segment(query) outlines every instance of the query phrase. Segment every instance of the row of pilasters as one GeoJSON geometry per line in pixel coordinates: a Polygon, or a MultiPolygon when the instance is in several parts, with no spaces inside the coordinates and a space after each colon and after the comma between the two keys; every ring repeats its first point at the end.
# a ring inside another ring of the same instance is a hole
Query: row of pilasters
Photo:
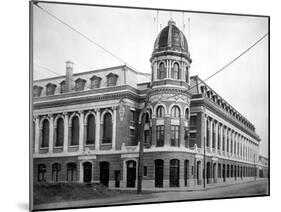
{"type": "Polygon", "coordinates": [[[257,145],[256,145],[248,139],[236,132],[232,129],[220,123],[211,117],[206,115],[204,122],[204,137],[206,140],[205,144],[206,146],[207,152],[212,152],[217,153],[228,156],[235,157],[245,160],[252,161],[257,161],[258,149],[257,145]]]}

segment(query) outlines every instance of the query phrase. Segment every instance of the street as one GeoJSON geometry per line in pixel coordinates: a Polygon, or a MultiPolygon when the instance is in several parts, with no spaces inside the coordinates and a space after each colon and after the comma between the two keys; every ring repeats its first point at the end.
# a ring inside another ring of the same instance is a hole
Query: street
{"type": "Polygon", "coordinates": [[[268,194],[268,180],[256,180],[258,181],[246,182],[239,184],[231,185],[227,185],[216,188],[212,188],[204,190],[192,191],[183,191],[161,192],[145,192],[141,194],[132,193],[126,193],[119,195],[115,197],[105,198],[101,198],[89,200],[85,200],[66,202],[51,203],[38,205],[35,205],[35,209],[49,209],[54,208],[77,207],[82,207],[93,206],[129,204],[138,203],[147,203],[168,201],[185,200],[205,199],[212,198],[236,197],[241,196],[264,195],[268,194]]]}

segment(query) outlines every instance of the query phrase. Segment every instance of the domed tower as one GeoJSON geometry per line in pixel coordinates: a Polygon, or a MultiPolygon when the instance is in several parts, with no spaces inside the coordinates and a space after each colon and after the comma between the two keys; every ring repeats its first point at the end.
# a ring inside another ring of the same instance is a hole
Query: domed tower
{"type": "Polygon", "coordinates": [[[173,20],[170,20],[165,28],[161,30],[155,42],[153,51],[150,59],[152,70],[151,87],[149,94],[149,101],[153,111],[152,116],[152,144],[157,147],[166,146],[174,146],[176,147],[189,146],[188,142],[189,110],[191,94],[189,92],[189,71],[191,60],[187,42],[185,36],[182,31],[178,28],[173,20]]]}

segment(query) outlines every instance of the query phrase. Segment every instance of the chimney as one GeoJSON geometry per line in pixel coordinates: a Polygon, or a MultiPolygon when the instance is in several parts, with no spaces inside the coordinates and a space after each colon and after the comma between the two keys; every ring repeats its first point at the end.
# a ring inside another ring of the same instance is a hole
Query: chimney
{"type": "Polygon", "coordinates": [[[68,92],[71,92],[73,87],[73,67],[74,63],[71,61],[69,60],[65,62],[66,64],[66,72],[65,87],[66,85],[65,89],[67,89],[64,91],[68,92]]]}

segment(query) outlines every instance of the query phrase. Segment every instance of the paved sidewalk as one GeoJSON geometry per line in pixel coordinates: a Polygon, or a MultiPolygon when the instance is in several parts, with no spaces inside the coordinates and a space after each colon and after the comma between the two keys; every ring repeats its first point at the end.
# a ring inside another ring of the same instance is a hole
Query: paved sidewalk
{"type": "Polygon", "coordinates": [[[233,197],[238,196],[266,195],[268,191],[266,179],[261,179],[249,182],[245,182],[241,181],[241,183],[230,184],[222,185],[218,187],[209,187],[204,189],[192,191],[190,190],[169,190],[161,191],[145,192],[141,194],[133,193],[123,193],[117,196],[112,197],[108,197],[86,200],[63,202],[52,203],[36,205],[34,209],[57,209],[69,207],[74,208],[78,207],[101,206],[105,206],[137,203],[169,201],[182,200],[202,199],[213,198],[233,197]]]}

